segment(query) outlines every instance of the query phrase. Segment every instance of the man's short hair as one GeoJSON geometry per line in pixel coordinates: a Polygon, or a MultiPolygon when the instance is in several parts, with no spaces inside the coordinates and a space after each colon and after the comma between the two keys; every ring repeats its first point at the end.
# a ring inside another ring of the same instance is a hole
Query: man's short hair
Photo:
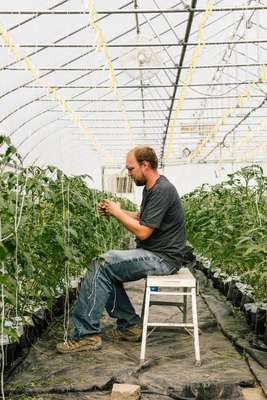
{"type": "Polygon", "coordinates": [[[138,163],[140,164],[144,161],[146,161],[150,163],[152,169],[157,169],[158,165],[158,158],[155,152],[151,147],[143,146],[138,146],[131,150],[132,151],[138,163]]]}

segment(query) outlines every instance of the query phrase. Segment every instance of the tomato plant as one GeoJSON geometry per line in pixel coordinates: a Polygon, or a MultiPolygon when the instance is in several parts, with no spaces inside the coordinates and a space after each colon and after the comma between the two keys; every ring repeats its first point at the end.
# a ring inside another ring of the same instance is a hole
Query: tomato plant
{"type": "Polygon", "coordinates": [[[229,274],[239,276],[242,281],[252,286],[256,300],[267,302],[267,247],[266,243],[267,223],[267,179],[259,165],[252,165],[243,168],[239,171],[229,175],[225,182],[213,186],[203,185],[192,192],[182,197],[186,213],[186,219],[188,238],[197,251],[209,258],[213,264],[229,274]]]}
{"type": "MultiPolygon", "coordinates": [[[[40,304],[51,307],[58,295],[64,293],[69,282],[66,282],[66,266],[68,271],[68,276],[80,276],[83,270],[89,268],[91,259],[108,249],[125,247],[128,234],[126,230],[116,219],[102,216],[97,213],[96,206],[99,201],[106,197],[115,197],[110,194],[88,188],[87,182],[90,176],[69,177],[55,167],[50,166],[45,169],[35,166],[24,168],[21,163],[21,159],[7,137],[0,137],[1,150],[0,155],[0,255],[1,269],[0,280],[2,291],[5,301],[5,318],[11,318],[17,315],[23,315],[40,304]]],[[[133,210],[133,204],[123,199],[114,199],[121,202],[123,208],[133,210]]]]}

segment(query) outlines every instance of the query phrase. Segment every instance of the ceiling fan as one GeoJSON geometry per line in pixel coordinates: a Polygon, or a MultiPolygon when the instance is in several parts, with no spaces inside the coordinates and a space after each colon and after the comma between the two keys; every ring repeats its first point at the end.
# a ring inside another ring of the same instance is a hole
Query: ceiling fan
{"type": "Polygon", "coordinates": [[[147,46],[137,46],[130,49],[127,53],[123,54],[120,58],[120,63],[123,68],[126,68],[126,74],[133,79],[145,82],[148,82],[152,79],[159,73],[162,66],[161,59],[159,55],[154,51],[155,47],[149,47],[149,44],[155,43],[154,39],[150,39],[140,34],[139,34],[128,44],[147,44],[147,46]],[[153,69],[153,67],[157,67],[160,69],[153,69]]]}

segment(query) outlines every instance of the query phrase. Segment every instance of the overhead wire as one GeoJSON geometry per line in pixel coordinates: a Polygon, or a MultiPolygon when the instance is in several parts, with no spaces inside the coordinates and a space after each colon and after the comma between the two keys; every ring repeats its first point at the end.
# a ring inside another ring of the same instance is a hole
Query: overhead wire
{"type": "MultiPolygon", "coordinates": [[[[26,106],[46,96],[44,95],[39,97],[29,101],[29,102],[19,107],[12,112],[5,116],[0,122],[1,123],[16,112],[20,110],[26,106]]],[[[79,33],[81,30],[89,28],[88,27],[88,23],[87,25],[64,36],[55,41],[55,43],[57,43],[65,39],[70,37],[75,34],[79,33]]],[[[0,99],[9,94],[35,81],[33,80],[28,82],[27,82],[5,93],[1,96],[0,95],[0,99]]],[[[74,62],[83,57],[93,52],[93,50],[91,50],[80,56],[76,57],[65,63],[61,66],[63,67],[68,64],[74,62]]],[[[22,60],[18,60],[10,64],[2,66],[2,69],[8,68],[11,64],[12,65],[22,60]]],[[[41,75],[41,79],[42,78],[54,72],[53,70],[49,70],[46,74],[41,75]]],[[[122,6],[122,8],[127,6],[133,2],[131,1],[122,6]]],[[[103,16],[98,19],[98,21],[99,21],[107,17],[108,16],[103,16]]],[[[33,52],[28,55],[29,56],[37,54],[35,53],[37,52],[33,52]]],[[[42,51],[46,49],[46,47],[44,47],[39,50],[42,51]]]]}
{"type": "MultiPolygon", "coordinates": [[[[145,13],[149,14],[162,13],[189,13],[194,9],[190,6],[182,9],[173,8],[161,9],[124,10],[112,9],[114,10],[99,10],[98,13],[101,14],[122,14],[120,15],[129,14],[136,14],[145,13]]],[[[214,11],[218,12],[222,12],[229,11],[231,12],[248,10],[246,11],[255,10],[266,10],[267,8],[266,6],[242,6],[240,7],[227,7],[221,8],[215,7],[214,11]]],[[[32,10],[25,11],[1,11],[0,14],[3,15],[8,15],[12,13],[15,15],[20,13],[23,15],[29,15],[39,13],[45,15],[49,15],[54,13],[52,11],[32,10]]],[[[72,15],[79,15],[84,13],[84,11],[71,11],[67,14],[72,15]]],[[[68,13],[65,11],[55,11],[54,14],[57,15],[65,15],[68,13]]],[[[206,8],[195,8],[195,12],[196,11],[203,13],[206,11],[206,8]]]]}
{"type": "Polygon", "coordinates": [[[250,115],[259,109],[264,105],[267,100],[267,94],[265,98],[258,106],[257,106],[252,109],[243,117],[242,118],[234,127],[223,136],[222,140],[218,143],[209,151],[207,155],[200,160],[202,161],[206,160],[209,156],[211,154],[220,146],[227,147],[225,144],[225,141],[228,136],[232,133],[235,132],[236,128],[238,128],[246,119],[250,117],[250,115]]]}
{"type": "MultiPolygon", "coordinates": [[[[56,120],[51,121],[48,123],[43,125],[37,129],[33,131],[31,137],[41,129],[49,124],[54,122],[58,120],[58,118],[54,119],[56,120]]],[[[38,145],[45,140],[46,140],[46,138],[50,136],[50,134],[43,138],[41,142],[38,143],[33,146],[31,151],[35,149],[37,145],[38,145]]],[[[21,141],[17,147],[18,148],[28,139],[26,138],[21,141]]],[[[30,151],[26,153],[23,158],[23,162],[27,158],[30,153],[30,151]]],[[[87,106],[85,105],[87,104],[83,105],[77,110],[75,110],[80,112],[83,109],[81,108],[87,106]]],[[[131,91],[131,93],[135,93],[134,92],[139,89],[134,89],[136,90],[131,91]]],[[[17,130],[16,128],[16,130],[12,132],[12,136],[17,130]]],[[[38,158],[34,161],[36,162],[38,159],[38,158]]],[[[107,102],[107,107],[109,106],[107,102]]],[[[131,82],[132,80],[128,81],[131,82]]],[[[103,105],[102,108],[103,110],[103,105]]],[[[95,102],[94,104],[96,104],[95,102]]]]}
{"type": "Polygon", "coordinates": [[[92,144],[95,149],[106,158],[112,161],[112,156],[98,144],[96,138],[90,130],[84,125],[79,116],[75,111],[59,92],[55,89],[51,88],[50,84],[45,78],[41,78],[41,75],[37,67],[34,66],[31,61],[30,58],[21,54],[19,47],[13,40],[4,28],[3,24],[0,22],[0,34],[3,40],[7,45],[11,51],[16,57],[16,60],[23,59],[25,63],[25,69],[31,73],[34,78],[34,80],[38,80],[42,86],[52,98],[56,101],[63,111],[70,115],[72,121],[76,123],[79,128],[87,135],[89,135],[92,144]]]}
{"type": "MultiPolygon", "coordinates": [[[[16,112],[21,109],[25,106],[30,104],[34,101],[38,100],[39,99],[37,98],[29,102],[24,105],[17,108],[16,110],[8,115],[3,119],[2,118],[2,122],[11,115],[15,113],[14,112],[16,112]]],[[[20,127],[25,125],[25,124],[31,120],[32,120],[32,116],[30,119],[20,125],[20,127]]],[[[160,15],[157,15],[153,17],[150,19],[153,20],[159,16],[160,15]]],[[[43,112],[40,112],[36,117],[43,114],[43,112]]],[[[220,19],[223,17],[221,17],[217,19],[216,18],[215,22],[220,19]]],[[[87,90],[85,91],[80,93],[79,95],[86,92],[87,90]]],[[[77,57],[73,60],[71,61],[73,61],[77,59],[77,57]]],[[[139,24],[141,25],[145,24],[143,23],[139,24]]],[[[64,39],[62,38],[57,41],[64,39]]],[[[77,32],[76,30],[74,33],[77,32]]],[[[164,34],[165,32],[161,33],[164,34]]],[[[39,98],[40,100],[42,97],[39,98]]],[[[50,109],[47,110],[51,110],[51,107],[50,109]]],[[[128,5],[127,3],[126,7],[128,5]]],[[[178,26],[180,24],[179,22],[178,26]]],[[[174,26],[177,27],[177,25],[174,26]]],[[[167,29],[166,33],[168,31],[167,29]]],[[[129,32],[131,31],[130,29],[129,32]]],[[[99,18],[98,20],[100,20],[99,18]]],[[[85,75],[87,75],[86,73],[85,75]]]]}
{"type": "Polygon", "coordinates": [[[96,47],[97,51],[102,52],[105,58],[105,62],[104,69],[107,67],[109,71],[110,75],[111,87],[113,91],[114,95],[118,102],[118,106],[122,113],[125,123],[125,127],[128,132],[129,136],[129,142],[133,147],[134,143],[134,139],[132,130],[131,123],[128,117],[127,110],[122,97],[118,89],[118,83],[115,71],[113,67],[109,50],[108,46],[107,46],[104,33],[98,22],[96,22],[97,12],[93,0],[87,0],[88,4],[90,19],[90,26],[96,31],[97,39],[97,43],[96,47]]]}
{"type": "MultiPolygon", "coordinates": [[[[207,144],[216,134],[220,129],[222,125],[224,125],[226,120],[232,113],[237,107],[241,107],[244,105],[244,101],[250,101],[251,97],[250,90],[256,87],[256,80],[254,79],[249,85],[247,89],[239,94],[237,102],[235,107],[230,107],[224,114],[223,118],[219,119],[213,130],[203,139],[201,141],[197,146],[195,150],[192,151],[188,157],[188,160],[191,161],[200,154],[207,144]]],[[[260,72],[258,78],[259,81],[267,82],[266,69],[266,65],[260,65],[260,72]]],[[[243,21],[246,18],[242,18],[243,21]]],[[[221,144],[219,143],[217,147],[221,144]]],[[[266,101],[264,100],[263,104],[266,101]]],[[[247,75],[247,69],[246,72],[247,75]]],[[[211,152],[208,153],[211,154],[211,152]]]]}
{"type": "Polygon", "coordinates": [[[223,117],[218,120],[213,130],[199,143],[194,151],[188,156],[188,160],[191,161],[199,155],[205,147],[208,142],[218,133],[222,125],[224,125],[227,119],[237,107],[243,107],[245,103],[245,101],[250,101],[252,97],[251,96],[250,90],[256,86],[256,81],[254,80],[249,86],[249,88],[245,91],[243,93],[239,94],[236,105],[229,108],[224,113],[223,117]]]}
{"type": "MultiPolygon", "coordinates": [[[[2,122],[11,115],[15,112],[23,108],[25,105],[18,107],[15,111],[6,116],[1,122],[2,122]]],[[[43,97],[45,96],[42,96],[38,98],[30,101],[31,102],[26,103],[26,105],[28,105],[37,100],[42,98],[43,97]]],[[[20,127],[24,126],[26,123],[32,120],[32,117],[25,122],[20,125],[20,127]]],[[[40,115],[43,115],[43,111],[41,112],[36,116],[40,115]]],[[[157,16],[153,17],[152,16],[151,20],[157,17],[157,16]]],[[[130,4],[132,2],[128,3],[127,2],[126,6],[130,4]]],[[[15,132],[17,129],[16,130],[11,134],[15,133],[15,132]]],[[[51,108],[47,109],[50,110],[51,110],[51,108]]],[[[101,19],[104,18],[103,16],[101,19]]],[[[72,60],[73,61],[76,59],[72,60]]],[[[81,93],[80,94],[81,96],[81,93]]]]}
{"type": "MultiPolygon", "coordinates": [[[[225,114],[223,118],[217,122],[213,131],[208,133],[208,135],[204,139],[203,141],[203,138],[194,151],[192,151],[188,157],[188,160],[191,161],[197,156],[199,155],[202,150],[210,140],[210,139],[214,137],[219,130],[223,123],[224,124],[226,119],[230,116],[233,111],[235,107],[231,107],[225,114]]],[[[238,100],[236,107],[240,107],[243,106],[244,99],[250,100],[250,89],[248,89],[244,92],[239,95],[238,100]]],[[[238,26],[240,26],[240,22],[245,20],[245,15],[243,12],[243,15],[238,24],[238,26]]],[[[256,85],[256,81],[255,80],[248,86],[253,87],[257,86],[256,85]]],[[[245,36],[247,28],[248,27],[246,23],[244,34],[245,36]]],[[[255,13],[255,9],[250,17],[251,18],[253,17],[251,16],[255,13]]],[[[262,79],[260,75],[259,80],[261,80],[262,79]]],[[[246,74],[248,73],[246,68],[246,74]]],[[[233,48],[230,50],[233,51],[233,48]]]]}
{"type": "MultiPolygon", "coordinates": [[[[1,122],[2,122],[10,116],[14,114],[16,112],[20,110],[24,107],[30,104],[35,101],[39,100],[40,99],[45,96],[40,96],[42,97],[36,98],[34,99],[24,105],[23,105],[19,107],[0,121],[1,122]]],[[[56,43],[80,31],[80,29],[70,33],[70,34],[59,39],[54,43],[56,43]]],[[[67,84],[75,82],[78,79],[80,79],[84,77],[89,73],[87,71],[87,73],[74,80],[67,83],[67,84]]],[[[68,63],[72,62],[77,61],[77,59],[88,54],[89,53],[85,53],[85,54],[79,57],[77,57],[68,62],[68,63]]],[[[151,17],[151,21],[159,17],[160,15],[161,14],[151,17]]],[[[123,33],[125,34],[130,32],[136,28],[132,28],[126,32],[123,33]]],[[[133,2],[130,2],[121,7],[123,8],[127,6],[133,2]]],[[[160,34],[162,35],[168,32],[170,30],[167,30],[163,32],[160,34]]],[[[80,95],[86,92],[87,92],[87,90],[76,95],[76,96],[80,95]]],[[[221,19],[223,17],[220,17],[213,22],[215,22],[221,19]]],[[[97,20],[99,21],[105,18],[106,17],[102,17],[97,20]]],[[[175,26],[176,29],[181,23],[178,23],[175,26]]],[[[52,69],[51,71],[44,75],[42,76],[44,76],[54,71],[52,69]]],[[[29,82],[22,85],[24,86],[30,83],[30,82],[29,82]]],[[[143,23],[145,22],[141,23],[140,22],[140,26],[146,23],[143,23]]],[[[87,26],[86,24],[86,27],[80,28],[84,30],[87,26]]],[[[9,67],[7,66],[3,66],[3,68],[9,67]]],[[[8,92],[4,94],[6,95],[10,92],[8,92]]],[[[185,22],[187,20],[185,20],[181,22],[185,22]]],[[[36,53],[32,53],[30,55],[34,54],[36,53]]],[[[116,38],[112,39],[115,40],[116,38]]],[[[44,50],[45,48],[41,49],[44,50]]],[[[92,51],[88,52],[91,53],[92,51]]],[[[223,0],[219,1],[220,2],[223,0]]],[[[114,58],[113,61],[115,60],[114,58]]]]}
{"type": "Polygon", "coordinates": [[[204,32],[205,25],[212,11],[215,1],[216,0],[209,0],[204,13],[201,17],[199,26],[198,27],[198,44],[195,48],[193,52],[186,79],[181,91],[174,113],[174,119],[171,123],[169,133],[168,143],[166,151],[163,155],[164,164],[168,159],[168,158],[173,146],[174,131],[176,126],[176,122],[182,106],[184,102],[188,89],[188,85],[192,80],[192,76],[196,66],[196,62],[202,50],[205,45],[204,32]]]}
{"type": "MultiPolygon", "coordinates": [[[[263,79],[265,79],[265,71],[264,67],[261,66],[261,67],[263,71],[262,76],[263,74],[263,79]]],[[[224,95],[232,91],[234,88],[231,89],[223,94],[224,95]]],[[[192,90],[200,93],[200,91],[198,91],[195,89],[192,90]]],[[[238,84],[237,86],[239,86],[238,84]]],[[[251,16],[252,18],[252,15],[251,16]]]]}
{"type": "MultiPolygon", "coordinates": [[[[224,66],[229,63],[227,62],[229,61],[234,47],[233,44],[228,44],[227,48],[224,52],[222,58],[222,62],[224,62],[223,66],[218,66],[212,77],[211,84],[209,87],[211,94],[211,96],[216,88],[212,85],[213,81],[217,82],[221,78],[220,77],[224,72],[224,66]],[[228,57],[227,54],[228,50],[229,52],[228,57]]],[[[237,31],[243,19],[243,15],[237,22],[237,26],[234,33],[231,37],[231,41],[232,43],[235,38],[237,33],[237,31]]],[[[230,24],[230,26],[235,26],[236,23],[234,13],[233,16],[233,23],[230,24]]],[[[199,114],[199,118],[200,118],[203,112],[199,114]]],[[[205,105],[207,101],[202,103],[205,105]]]]}
{"type": "MultiPolygon", "coordinates": [[[[232,148],[233,148],[232,151],[241,150],[243,157],[241,154],[241,156],[236,153],[235,157],[237,162],[245,161],[249,159],[250,159],[253,154],[258,152],[258,148],[262,148],[263,150],[267,152],[267,143],[261,143],[256,146],[254,150],[250,149],[248,154],[247,152],[247,155],[242,148],[243,146],[247,145],[251,142],[255,135],[255,131],[249,130],[246,136],[239,141],[238,143],[231,146],[229,146],[228,150],[232,148]]],[[[258,131],[264,127],[265,129],[267,126],[267,117],[257,128],[256,130],[258,131]]],[[[226,156],[221,156],[221,160],[222,162],[226,160],[226,156]]]]}
{"type": "MultiPolygon", "coordinates": [[[[40,13],[36,13],[36,15],[31,16],[33,17],[28,18],[25,20],[21,21],[15,25],[7,29],[7,32],[9,32],[15,29],[19,28],[26,23],[27,23],[43,15],[40,13]]],[[[58,7],[63,5],[63,4],[68,2],[71,0],[64,0],[48,8],[48,10],[52,10],[58,7]]]]}

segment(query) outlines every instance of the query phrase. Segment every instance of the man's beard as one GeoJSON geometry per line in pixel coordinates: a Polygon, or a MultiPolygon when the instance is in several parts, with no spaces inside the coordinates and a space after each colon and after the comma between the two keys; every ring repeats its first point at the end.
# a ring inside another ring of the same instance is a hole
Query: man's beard
{"type": "Polygon", "coordinates": [[[146,185],[147,181],[144,177],[143,179],[138,179],[134,180],[137,187],[138,186],[142,186],[146,185]]]}

